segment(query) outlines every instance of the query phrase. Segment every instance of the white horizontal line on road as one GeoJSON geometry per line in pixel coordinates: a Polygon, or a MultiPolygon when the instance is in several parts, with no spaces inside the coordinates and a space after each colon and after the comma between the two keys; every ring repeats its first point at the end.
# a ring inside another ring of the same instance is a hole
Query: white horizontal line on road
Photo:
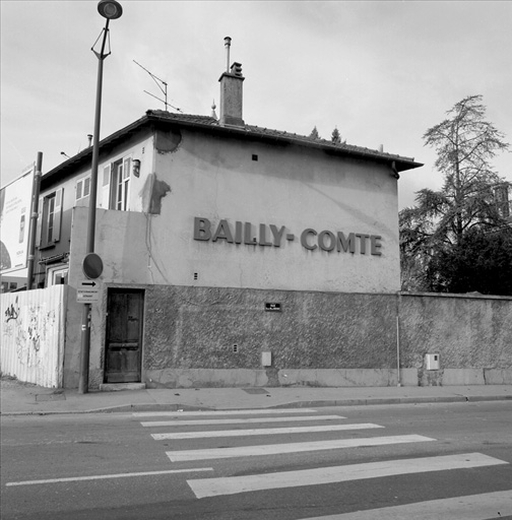
{"type": "Polygon", "coordinates": [[[504,461],[478,453],[463,454],[384,461],[378,462],[326,467],[304,470],[271,473],[242,476],[217,478],[186,480],[197,498],[236,494],[240,493],[294,487],[327,484],[399,475],[499,465],[509,463],[504,461]]]}
{"type": "Polygon", "coordinates": [[[358,439],[342,439],[296,443],[251,446],[226,448],[206,449],[171,451],[166,452],[172,462],[177,462],[226,458],[235,457],[272,455],[338,449],[345,448],[379,446],[385,445],[420,442],[435,441],[435,439],[418,435],[406,435],[402,436],[396,436],[378,437],[358,439]]]}
{"type": "Polygon", "coordinates": [[[88,481],[96,480],[125,478],[134,477],[140,477],[161,475],[196,472],[200,472],[213,471],[213,468],[194,468],[190,469],[168,470],[146,472],[141,472],[127,473],[102,475],[75,477],[50,479],[26,481],[14,482],[10,482],[6,483],[6,487],[15,486],[38,485],[43,484],[49,484],[69,482],[88,481]]]}
{"type": "Polygon", "coordinates": [[[505,517],[509,518],[512,514],[512,490],[475,495],[461,496],[445,499],[434,500],[410,504],[356,512],[303,519],[304,520],[426,520],[437,520],[444,518],[451,520],[487,520],[493,518],[505,517]]]}
{"type": "Polygon", "coordinates": [[[255,429],[249,429],[214,431],[186,432],[168,433],[151,434],[155,440],[184,439],[210,438],[227,437],[266,435],[305,433],[313,433],[339,431],[380,428],[385,428],[377,424],[367,423],[360,424],[352,424],[336,425],[314,426],[255,429]]]}
{"type": "Polygon", "coordinates": [[[302,416],[280,417],[241,418],[219,419],[210,419],[192,420],[180,421],[176,420],[166,421],[158,421],[140,422],[143,427],[181,426],[204,425],[237,424],[282,422],[319,421],[338,420],[346,419],[346,417],[335,415],[321,415],[319,416],[302,416]]]}
{"type": "Polygon", "coordinates": [[[223,415],[261,415],[286,414],[309,413],[318,413],[315,409],[300,408],[268,409],[263,408],[261,409],[220,410],[202,411],[165,411],[133,412],[131,416],[140,417],[163,416],[173,417],[190,416],[223,415]]]}

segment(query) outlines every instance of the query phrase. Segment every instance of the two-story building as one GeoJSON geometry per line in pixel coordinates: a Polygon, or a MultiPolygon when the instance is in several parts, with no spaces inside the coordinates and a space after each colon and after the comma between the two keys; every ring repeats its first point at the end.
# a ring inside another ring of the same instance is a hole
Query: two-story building
{"type": "MultiPolygon", "coordinates": [[[[400,290],[397,183],[401,172],[422,166],[410,158],[343,143],[336,143],[245,124],[242,111],[243,78],[239,63],[220,77],[220,117],[176,114],[150,109],[142,118],[100,141],[95,250],[103,260],[104,271],[96,281],[99,301],[92,303],[90,387],[119,382],[141,382],[151,386],[258,385],[298,382],[322,380],[322,370],[345,370],[342,379],[355,369],[363,384],[383,384],[395,367],[395,299],[387,297],[400,290]]],[[[42,176],[35,281],[37,287],[68,283],[64,363],[64,387],[78,386],[82,302],[77,302],[77,290],[86,278],[82,270],[89,198],[92,148],[88,148],[42,176]]]]}

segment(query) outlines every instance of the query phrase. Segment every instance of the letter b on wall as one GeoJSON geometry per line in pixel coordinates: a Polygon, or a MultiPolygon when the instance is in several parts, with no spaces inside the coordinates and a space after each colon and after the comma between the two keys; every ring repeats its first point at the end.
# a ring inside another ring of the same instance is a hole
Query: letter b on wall
{"type": "Polygon", "coordinates": [[[194,217],[194,240],[206,241],[210,240],[211,236],[211,224],[208,219],[204,218],[194,217]]]}

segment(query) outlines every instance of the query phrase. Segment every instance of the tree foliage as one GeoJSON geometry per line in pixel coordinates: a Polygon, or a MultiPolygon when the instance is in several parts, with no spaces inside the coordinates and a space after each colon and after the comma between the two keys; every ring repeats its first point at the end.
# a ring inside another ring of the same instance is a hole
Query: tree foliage
{"type": "MultiPolygon", "coordinates": [[[[443,176],[444,182],[441,190],[437,191],[426,188],[417,192],[416,207],[404,209],[400,214],[400,240],[403,290],[425,290],[459,292],[472,291],[469,272],[476,276],[476,272],[465,268],[470,264],[483,266],[481,254],[490,254],[499,243],[508,251],[506,246],[510,229],[505,220],[506,216],[496,202],[495,195],[496,187],[505,184],[492,168],[491,160],[499,152],[507,150],[509,146],[504,140],[504,135],[485,119],[485,108],[480,95],[465,97],[448,111],[446,119],[426,131],[423,137],[426,145],[434,148],[437,153],[436,167],[443,176]]],[[[481,287],[480,293],[498,290],[494,287],[481,287]]]]}
{"type": "Polygon", "coordinates": [[[316,139],[320,139],[320,136],[316,126],[315,125],[309,136],[311,138],[316,139]]]}
{"type": "Polygon", "coordinates": [[[341,136],[337,127],[335,127],[332,132],[331,137],[331,142],[334,144],[340,144],[341,142],[341,136]]]}

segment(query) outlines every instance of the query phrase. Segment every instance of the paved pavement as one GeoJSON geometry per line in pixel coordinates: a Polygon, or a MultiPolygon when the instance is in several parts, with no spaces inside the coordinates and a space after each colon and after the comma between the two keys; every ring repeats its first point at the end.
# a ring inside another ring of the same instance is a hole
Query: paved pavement
{"type": "Polygon", "coordinates": [[[512,385],[489,385],[430,387],[329,387],[324,388],[303,386],[271,388],[201,388],[179,389],[145,389],[102,392],[96,391],[81,395],[75,390],[50,389],[2,377],[1,384],[1,415],[109,412],[176,410],[216,410],[262,408],[338,406],[389,404],[512,400],[512,385]]]}

